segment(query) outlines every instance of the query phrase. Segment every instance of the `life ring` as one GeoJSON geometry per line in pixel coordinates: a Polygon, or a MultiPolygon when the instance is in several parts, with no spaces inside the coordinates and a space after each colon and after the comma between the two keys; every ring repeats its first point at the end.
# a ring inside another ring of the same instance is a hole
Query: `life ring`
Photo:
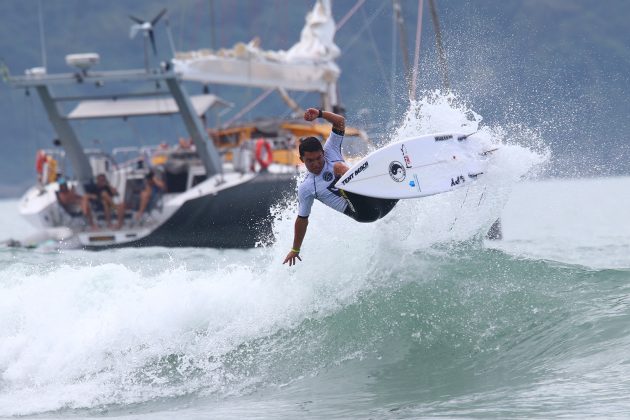
{"type": "Polygon", "coordinates": [[[270,143],[261,138],[256,141],[255,160],[260,164],[262,169],[266,169],[273,161],[273,155],[270,143]],[[263,147],[265,152],[265,157],[263,160],[263,147]]]}
{"type": "Polygon", "coordinates": [[[35,165],[37,174],[41,175],[43,172],[43,168],[44,164],[46,161],[47,157],[46,153],[42,150],[39,150],[36,155],[36,161],[35,165]]]}

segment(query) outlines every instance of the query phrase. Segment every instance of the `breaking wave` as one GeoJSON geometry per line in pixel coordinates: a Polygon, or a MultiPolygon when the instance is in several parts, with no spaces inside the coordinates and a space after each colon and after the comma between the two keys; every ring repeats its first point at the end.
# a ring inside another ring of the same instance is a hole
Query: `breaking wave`
{"type": "Polygon", "coordinates": [[[415,389],[429,396],[436,392],[428,380],[451,370],[455,396],[458,388],[457,368],[469,373],[476,366],[489,375],[507,370],[529,377],[533,367],[560,363],[563,356],[557,345],[569,333],[562,329],[575,323],[575,303],[558,292],[571,286],[568,279],[576,275],[586,278],[591,274],[571,267],[556,267],[542,262],[517,260],[502,252],[483,249],[482,238],[499,215],[515,182],[549,157],[542,141],[533,133],[519,127],[485,127],[480,116],[459,103],[456,97],[435,92],[412,105],[389,141],[436,131],[458,130],[475,132],[497,148],[486,177],[470,186],[447,194],[401,202],[385,219],[371,224],[359,224],[316,202],[302,250],[303,262],[292,268],[280,264],[291,244],[296,205],[293,201],[274,208],[276,242],[250,251],[193,249],[132,249],[105,251],[97,254],[78,251],[45,254],[16,250],[0,250],[0,415],[23,415],[81,409],[89,413],[115,412],[131,405],[141,407],[173,399],[195,398],[211,402],[294,384],[319,375],[324,381],[331,365],[351,375],[366,375],[372,366],[392,362],[379,376],[393,393],[389,405],[397,409],[410,402],[394,396],[405,381],[388,383],[398,371],[416,381],[415,389]],[[558,294],[550,295],[544,291],[550,281],[558,294]],[[528,342],[530,347],[513,344],[528,342]]]}

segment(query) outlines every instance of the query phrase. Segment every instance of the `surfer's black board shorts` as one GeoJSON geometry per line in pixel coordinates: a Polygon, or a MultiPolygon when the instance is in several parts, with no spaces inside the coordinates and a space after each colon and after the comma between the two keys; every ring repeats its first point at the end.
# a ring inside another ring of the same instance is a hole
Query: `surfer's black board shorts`
{"type": "Polygon", "coordinates": [[[343,191],[342,195],[348,203],[344,214],[359,222],[366,223],[373,222],[385,216],[391,211],[398,201],[398,199],[386,199],[369,197],[345,191],[343,191]]]}

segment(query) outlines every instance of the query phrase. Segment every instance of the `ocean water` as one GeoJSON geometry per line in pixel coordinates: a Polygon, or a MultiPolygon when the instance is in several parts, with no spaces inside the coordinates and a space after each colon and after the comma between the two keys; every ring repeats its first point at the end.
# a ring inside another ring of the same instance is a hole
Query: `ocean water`
{"type": "MultiPolygon", "coordinates": [[[[543,180],[536,176],[548,157],[543,141],[524,128],[483,127],[479,116],[442,98],[413,105],[392,141],[419,130],[444,130],[447,124],[479,132],[490,143],[500,146],[486,178],[468,188],[424,199],[401,202],[388,217],[374,224],[359,224],[316,203],[303,250],[303,262],[292,268],[280,264],[291,244],[296,203],[284,203],[275,209],[275,243],[250,250],[144,248],[92,252],[57,249],[49,244],[33,250],[0,248],[0,417],[24,416],[42,418],[266,418],[583,417],[627,418],[630,414],[630,253],[630,226],[625,222],[630,210],[630,178],[543,180]],[[503,220],[503,241],[484,240],[484,233],[498,216],[503,220]]],[[[19,237],[30,230],[17,214],[16,200],[0,202],[0,238],[19,237]]]]}

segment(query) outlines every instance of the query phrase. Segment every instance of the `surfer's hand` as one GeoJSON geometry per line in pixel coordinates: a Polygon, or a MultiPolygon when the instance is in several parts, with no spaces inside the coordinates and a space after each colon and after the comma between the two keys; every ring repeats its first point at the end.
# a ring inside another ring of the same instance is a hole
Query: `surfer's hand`
{"type": "Polygon", "coordinates": [[[319,114],[319,110],[314,108],[309,108],[305,111],[304,115],[304,119],[307,121],[312,121],[316,119],[317,118],[319,114]]]}
{"type": "Polygon", "coordinates": [[[283,264],[287,264],[285,263],[289,262],[289,266],[295,265],[297,263],[296,258],[301,261],[302,261],[300,257],[299,258],[299,253],[292,251],[290,251],[287,255],[283,263],[283,264]]]}

